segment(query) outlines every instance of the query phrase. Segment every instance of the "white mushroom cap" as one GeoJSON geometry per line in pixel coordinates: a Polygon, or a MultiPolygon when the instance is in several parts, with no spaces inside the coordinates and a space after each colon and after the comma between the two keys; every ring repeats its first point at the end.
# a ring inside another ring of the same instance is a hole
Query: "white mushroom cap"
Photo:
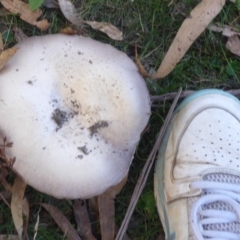
{"type": "Polygon", "coordinates": [[[38,37],[32,37],[17,45],[18,51],[0,73],[0,137],[2,138],[6,136],[9,142],[13,142],[13,147],[6,152],[9,157],[17,157],[13,167],[24,179],[27,183],[40,191],[59,198],[86,198],[100,194],[110,187],[117,184],[126,176],[141,133],[146,125],[150,115],[150,102],[147,87],[136,66],[126,55],[109,45],[98,42],[89,38],[57,34],[38,37]]]}

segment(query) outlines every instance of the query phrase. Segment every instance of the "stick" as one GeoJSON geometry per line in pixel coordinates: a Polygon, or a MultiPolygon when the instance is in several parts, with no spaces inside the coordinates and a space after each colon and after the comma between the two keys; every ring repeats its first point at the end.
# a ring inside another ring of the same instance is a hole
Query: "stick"
{"type": "MultiPolygon", "coordinates": [[[[161,95],[151,96],[150,98],[152,103],[154,102],[158,102],[172,100],[177,96],[178,92],[172,92],[170,93],[169,93],[161,95]]],[[[240,98],[240,89],[233,89],[225,91],[233,95],[238,98],[240,98]]],[[[196,91],[189,90],[187,91],[182,92],[180,96],[179,95],[179,99],[185,98],[186,97],[194,93],[196,91]]]]}
{"type": "Polygon", "coordinates": [[[157,139],[151,151],[142,171],[136,185],[125,216],[118,233],[116,237],[116,240],[121,240],[123,239],[130,221],[132,215],[138,200],[146,183],[148,176],[153,164],[156,155],[164,135],[171,118],[176,105],[182,91],[182,89],[180,88],[169,111],[165,121],[160,131],[157,139]]]}

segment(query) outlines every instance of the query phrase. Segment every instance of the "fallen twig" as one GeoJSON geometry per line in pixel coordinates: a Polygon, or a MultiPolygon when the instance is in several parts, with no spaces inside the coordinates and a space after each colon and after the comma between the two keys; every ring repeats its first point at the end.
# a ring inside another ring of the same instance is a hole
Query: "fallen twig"
{"type": "Polygon", "coordinates": [[[163,125],[160,131],[157,139],[151,151],[142,171],[139,178],[135,188],[131,199],[125,216],[116,238],[116,240],[121,240],[123,239],[125,234],[132,215],[138,200],[146,183],[148,176],[154,162],[155,158],[156,155],[162,140],[168,125],[174,110],[182,91],[180,88],[169,111],[164,124],[163,125]]]}
{"type": "MultiPolygon", "coordinates": [[[[178,92],[173,92],[169,93],[161,95],[151,96],[150,98],[152,103],[156,102],[160,102],[165,101],[172,100],[177,96],[178,92]]],[[[225,91],[233,95],[238,98],[240,98],[240,89],[233,89],[225,91]]],[[[194,93],[196,91],[190,90],[186,91],[185,91],[180,94],[179,99],[182,99],[194,93]]]]}

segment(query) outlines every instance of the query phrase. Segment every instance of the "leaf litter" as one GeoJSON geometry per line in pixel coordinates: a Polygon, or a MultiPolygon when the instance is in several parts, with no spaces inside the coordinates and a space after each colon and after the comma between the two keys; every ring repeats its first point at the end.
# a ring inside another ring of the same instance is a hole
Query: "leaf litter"
{"type": "Polygon", "coordinates": [[[109,23],[105,22],[87,21],[83,20],[75,7],[72,0],[59,0],[59,5],[62,12],[65,17],[72,23],[77,26],[82,26],[85,24],[89,25],[90,26],[94,29],[102,32],[109,36],[111,39],[115,40],[119,40],[119,41],[123,40],[123,33],[116,27],[109,23]]]}
{"type": "Polygon", "coordinates": [[[27,209],[23,209],[23,201],[26,185],[27,186],[26,184],[21,177],[17,176],[16,176],[12,189],[11,209],[11,210],[13,221],[19,237],[21,239],[23,239],[23,230],[24,226],[23,216],[23,210],[27,213],[27,209]]]}
{"type": "Polygon", "coordinates": [[[81,240],[81,239],[74,228],[73,227],[69,221],[58,209],[53,206],[49,204],[44,203],[40,203],[41,206],[46,209],[51,216],[63,232],[65,236],[66,236],[68,240],[81,240]]]}
{"type": "Polygon", "coordinates": [[[0,0],[1,4],[8,10],[12,13],[15,14],[19,14],[21,19],[28,23],[37,27],[43,31],[47,30],[49,28],[50,24],[46,19],[41,20],[37,20],[42,16],[42,12],[39,8],[34,11],[31,11],[28,4],[20,0],[10,0],[12,1],[6,0],[0,0]]]}
{"type": "Polygon", "coordinates": [[[239,35],[240,37],[240,32],[235,29],[232,27],[227,25],[213,24],[208,27],[208,28],[210,31],[217,32],[221,33],[223,36],[230,37],[234,35],[239,35]]]}
{"type": "Polygon", "coordinates": [[[226,48],[232,53],[240,57],[240,40],[238,36],[236,35],[232,35],[234,36],[229,37],[227,42],[226,44],[226,48]]]}
{"type": "Polygon", "coordinates": [[[3,68],[5,65],[12,57],[16,52],[17,50],[17,48],[13,48],[15,47],[11,48],[5,50],[0,53],[0,70],[3,69],[3,68]]]}
{"type": "MultiPolygon", "coordinates": [[[[203,0],[191,13],[189,17],[184,21],[177,34],[156,74],[150,77],[156,78],[160,78],[167,75],[181,59],[194,41],[204,30],[212,19],[219,13],[225,3],[225,0],[215,0],[211,1],[203,0]]],[[[64,233],[68,239],[80,240],[82,236],[87,239],[95,239],[91,232],[91,225],[88,217],[88,213],[85,200],[74,200],[73,207],[77,228],[77,232],[72,226],[66,217],[57,209],[50,204],[40,203],[40,205],[46,209],[64,233]]],[[[13,191],[12,197],[11,208],[15,225],[19,236],[26,236],[28,217],[29,219],[29,205],[27,200],[24,195],[26,184],[17,176],[12,189],[10,184],[6,184],[5,179],[7,172],[0,171],[0,183],[3,184],[8,192],[13,191]],[[24,229],[23,218],[24,214],[26,217],[26,228],[24,229]]],[[[124,180],[120,185],[110,189],[98,197],[98,207],[94,210],[98,211],[99,215],[103,239],[114,239],[116,232],[115,219],[114,198],[121,190],[125,183],[124,180]]],[[[87,24],[93,28],[101,31],[105,33],[111,38],[117,40],[122,40],[123,33],[112,25],[104,22],[84,21],[78,16],[76,9],[71,7],[71,1],[67,0],[58,0],[63,13],[68,20],[74,24],[78,25],[87,24]],[[68,17],[71,13],[74,18],[68,17]],[[62,7],[64,2],[64,7],[62,7]]],[[[38,27],[43,30],[49,28],[49,22],[42,28],[47,20],[36,21],[41,15],[39,9],[35,11],[39,14],[29,17],[24,16],[27,11],[24,7],[21,11],[16,7],[21,1],[17,0],[13,0],[8,6],[9,11],[16,14],[20,14],[21,18],[27,22],[38,27]],[[45,23],[42,26],[39,22],[45,23]]],[[[0,54],[0,68],[4,66],[9,59],[13,56],[17,50],[16,48],[14,53],[9,52],[5,57],[0,54]],[[7,59],[5,63],[1,63],[1,57],[7,59]]],[[[233,46],[239,46],[239,38],[234,35],[235,37],[230,39],[229,48],[233,49],[233,46]]],[[[122,227],[119,234],[124,235],[125,231],[122,227]]],[[[0,42],[0,48],[4,54],[3,47],[3,43],[0,42]]],[[[3,5],[10,1],[0,0],[3,5]]],[[[137,61],[140,67],[142,66],[137,56],[137,61]]],[[[13,235],[14,239],[19,237],[13,235]]],[[[39,217],[36,226],[39,224],[39,217]]],[[[133,200],[136,202],[138,197],[133,200]]],[[[145,72],[146,76],[150,76],[145,72]]],[[[145,70],[142,67],[142,72],[145,70]]],[[[0,151],[1,156],[2,151],[0,151]]]]}
{"type": "Polygon", "coordinates": [[[96,240],[92,233],[91,224],[89,218],[86,200],[74,200],[73,202],[73,206],[74,216],[77,227],[77,231],[80,237],[81,237],[86,240],[96,240]]]}
{"type": "Polygon", "coordinates": [[[102,194],[98,196],[98,206],[100,222],[102,237],[102,239],[106,239],[113,240],[115,239],[115,211],[115,204],[114,200],[117,194],[119,194],[122,189],[126,183],[128,175],[122,181],[115,186],[111,187],[106,191],[102,194]]]}
{"type": "Polygon", "coordinates": [[[223,36],[228,37],[228,40],[226,44],[226,48],[232,53],[238,56],[240,56],[240,38],[239,40],[240,33],[238,30],[233,27],[226,25],[214,24],[210,26],[209,25],[209,30],[213,31],[214,32],[218,32],[222,34],[223,36]]]}
{"type": "MultiPolygon", "coordinates": [[[[12,165],[15,161],[15,158],[12,159],[7,157],[5,153],[5,149],[12,147],[13,143],[9,143],[5,137],[3,140],[3,144],[0,144],[0,184],[7,190],[4,192],[0,192],[0,196],[8,206],[11,210],[12,218],[16,229],[18,234],[18,239],[25,239],[26,234],[27,234],[29,214],[29,205],[27,200],[24,196],[25,192],[26,184],[20,176],[16,175],[13,186],[10,185],[6,180],[6,178],[9,174],[6,168],[9,167],[12,169],[12,165]],[[11,198],[11,202],[10,206],[6,198],[11,198]],[[23,219],[23,214],[25,217],[25,221],[23,219]],[[24,222],[26,223],[24,227],[24,222]]],[[[6,239],[12,239],[12,237],[8,238],[5,234],[6,239]]],[[[13,239],[15,239],[16,235],[13,235],[13,239]]]]}

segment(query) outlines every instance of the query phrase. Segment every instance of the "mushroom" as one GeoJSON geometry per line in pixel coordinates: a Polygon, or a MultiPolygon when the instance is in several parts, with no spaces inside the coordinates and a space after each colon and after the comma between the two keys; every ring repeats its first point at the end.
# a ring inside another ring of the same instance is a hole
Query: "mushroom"
{"type": "Polygon", "coordinates": [[[52,35],[32,37],[16,45],[18,50],[0,73],[0,138],[7,137],[8,141],[13,142],[13,147],[5,150],[8,157],[17,157],[12,167],[29,185],[40,191],[58,198],[74,199],[79,198],[87,198],[101,194],[108,188],[117,184],[125,177],[128,172],[140,135],[147,123],[150,115],[150,99],[146,85],[137,68],[130,58],[125,54],[109,45],[85,37],[58,34],[52,35]]]}

